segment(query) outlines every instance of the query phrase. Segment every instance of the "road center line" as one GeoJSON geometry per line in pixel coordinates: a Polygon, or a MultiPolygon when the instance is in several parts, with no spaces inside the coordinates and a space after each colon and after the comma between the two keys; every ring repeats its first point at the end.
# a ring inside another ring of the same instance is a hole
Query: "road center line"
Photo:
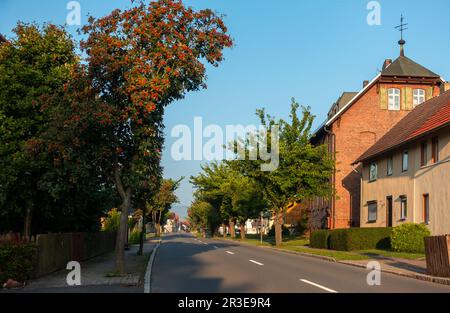
{"type": "Polygon", "coordinates": [[[228,251],[226,251],[227,254],[234,255],[235,253],[228,251]]]}
{"type": "Polygon", "coordinates": [[[339,293],[336,291],[331,289],[320,285],[310,281],[303,279],[301,279],[299,280],[305,283],[316,287],[331,293],[339,293]]]}
{"type": "Polygon", "coordinates": [[[265,265],[261,263],[253,260],[248,260],[251,262],[255,264],[260,266],[264,266],[265,265]]]}

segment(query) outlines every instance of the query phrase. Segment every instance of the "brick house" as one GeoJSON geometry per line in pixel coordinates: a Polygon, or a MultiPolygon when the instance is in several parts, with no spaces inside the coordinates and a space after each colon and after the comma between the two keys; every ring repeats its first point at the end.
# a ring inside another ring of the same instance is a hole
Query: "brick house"
{"type": "Polygon", "coordinates": [[[400,42],[400,56],[393,62],[389,59],[384,62],[381,72],[371,81],[364,81],[362,89],[358,92],[344,92],[332,106],[325,122],[314,134],[311,140],[312,144],[327,144],[331,154],[335,156],[336,166],[336,171],[330,179],[337,193],[325,199],[319,198],[309,201],[307,205],[310,215],[311,229],[327,228],[331,229],[355,227],[360,227],[360,206],[361,174],[362,166],[353,166],[352,163],[402,119],[412,111],[414,107],[442,93],[446,82],[438,75],[405,56],[403,46],[405,42],[400,42]]]}
{"type": "Polygon", "coordinates": [[[406,222],[426,224],[434,235],[450,234],[450,193],[449,189],[450,175],[450,89],[444,93],[418,106],[375,144],[356,160],[354,164],[362,164],[361,213],[361,227],[394,227],[406,222]]]}

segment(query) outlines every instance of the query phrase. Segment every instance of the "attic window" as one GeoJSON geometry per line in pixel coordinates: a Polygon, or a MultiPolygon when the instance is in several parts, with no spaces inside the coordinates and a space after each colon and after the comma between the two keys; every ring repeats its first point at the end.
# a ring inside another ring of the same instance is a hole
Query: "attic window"
{"type": "Polygon", "coordinates": [[[400,89],[394,88],[390,88],[392,89],[388,89],[388,109],[392,111],[399,111],[400,109],[400,89]]]}
{"type": "Polygon", "coordinates": [[[413,103],[414,107],[415,107],[425,102],[425,90],[423,89],[414,89],[413,92],[413,103]]]}

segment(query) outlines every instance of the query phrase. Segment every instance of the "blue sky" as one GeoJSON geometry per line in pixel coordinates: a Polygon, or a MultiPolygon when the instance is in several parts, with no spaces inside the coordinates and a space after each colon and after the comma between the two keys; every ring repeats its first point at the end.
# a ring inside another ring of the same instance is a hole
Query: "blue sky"
{"type": "MultiPolygon", "coordinates": [[[[366,21],[368,0],[186,0],[185,4],[198,8],[211,8],[226,15],[225,21],[236,44],[234,48],[226,52],[226,59],[220,68],[208,68],[208,89],[187,95],[184,100],[174,103],[167,109],[165,118],[167,138],[163,163],[166,177],[175,178],[186,177],[178,193],[181,202],[175,210],[183,216],[192,199],[192,188],[187,179],[199,171],[201,162],[193,161],[174,162],[170,155],[170,148],[175,139],[170,138],[170,131],[175,125],[184,124],[192,127],[194,117],[202,117],[204,124],[215,124],[223,126],[229,124],[256,124],[255,110],[264,106],[271,115],[282,117],[288,116],[290,100],[294,96],[299,103],[310,106],[317,117],[316,127],[323,121],[330,106],[343,91],[359,91],[364,80],[370,80],[377,74],[386,58],[396,59],[399,54],[398,44],[399,34],[393,27],[399,24],[400,14],[404,14],[409,25],[406,35],[406,55],[444,77],[450,80],[450,62],[446,62],[450,51],[449,26],[450,0],[389,0],[379,1],[381,8],[381,26],[369,26],[366,21]]],[[[0,0],[0,32],[8,36],[17,21],[65,24],[68,0],[0,0]]],[[[82,23],[86,23],[86,15],[101,16],[116,8],[127,8],[130,0],[79,0],[83,16],[82,23]]],[[[67,28],[78,40],[77,27],[72,26],[67,28]]]]}

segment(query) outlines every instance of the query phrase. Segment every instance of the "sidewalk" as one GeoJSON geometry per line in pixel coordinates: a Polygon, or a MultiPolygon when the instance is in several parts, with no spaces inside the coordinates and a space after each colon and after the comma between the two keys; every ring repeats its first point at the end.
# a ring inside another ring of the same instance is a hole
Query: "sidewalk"
{"type": "MultiPolygon", "coordinates": [[[[130,250],[126,251],[125,258],[127,275],[123,277],[107,277],[108,273],[114,272],[115,260],[115,256],[114,252],[103,255],[87,261],[81,264],[81,283],[83,287],[88,286],[138,286],[142,285],[147,264],[154,247],[156,246],[156,243],[152,242],[144,244],[144,256],[138,256],[137,253],[139,246],[131,246],[130,250]]],[[[66,278],[69,271],[62,270],[41,278],[32,281],[22,290],[30,292],[54,288],[69,288],[66,282],[66,278]]]]}

